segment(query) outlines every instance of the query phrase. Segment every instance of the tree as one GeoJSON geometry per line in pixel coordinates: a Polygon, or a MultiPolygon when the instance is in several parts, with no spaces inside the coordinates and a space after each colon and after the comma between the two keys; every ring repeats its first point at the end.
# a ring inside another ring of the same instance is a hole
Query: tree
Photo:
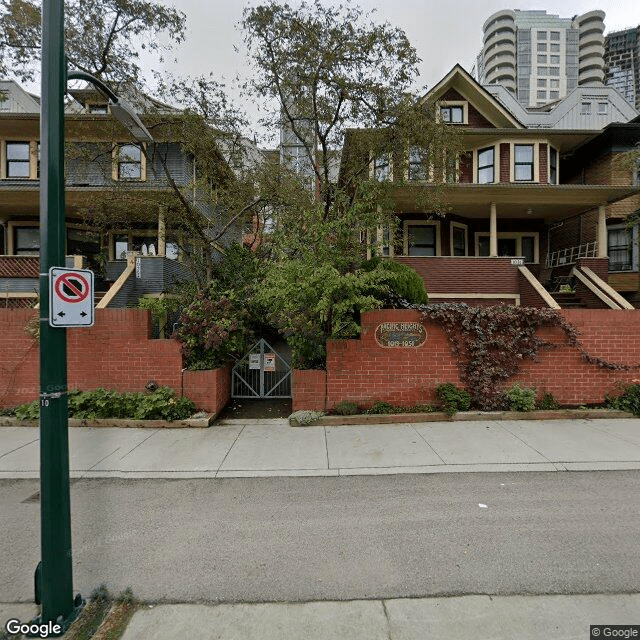
{"type": "MultiPolygon", "coordinates": [[[[243,19],[245,40],[257,74],[248,86],[272,108],[262,124],[282,131],[283,137],[294,147],[303,148],[316,184],[316,198],[293,207],[276,208],[277,227],[271,237],[274,261],[258,295],[292,345],[297,365],[316,367],[323,361],[325,339],[357,336],[360,311],[381,307],[387,298],[395,274],[383,268],[363,269],[363,236],[385,225],[394,233],[393,194],[406,169],[410,147],[429,151],[420,155],[425,173],[430,171],[435,183],[442,185],[446,180],[447,158],[454,158],[460,149],[457,134],[436,118],[434,106],[425,104],[409,91],[418,74],[418,57],[403,31],[387,24],[378,24],[358,6],[324,7],[319,1],[302,3],[298,8],[272,0],[265,4],[244,10],[243,19]],[[372,171],[372,160],[385,156],[397,180],[380,180],[372,171]],[[346,139],[349,143],[340,160],[340,177],[336,179],[336,159],[346,139]]],[[[425,211],[440,213],[446,209],[439,190],[431,189],[424,196],[425,211]]]]}
{"type": "MultiPolygon", "coordinates": [[[[66,0],[65,5],[65,52],[72,67],[93,74],[111,85],[117,92],[123,85],[144,87],[144,79],[139,65],[140,51],[150,51],[161,59],[164,51],[169,49],[172,43],[180,43],[185,37],[185,14],[156,2],[141,0],[66,0]],[[169,41],[166,45],[161,44],[162,40],[169,41]]],[[[12,74],[21,81],[33,80],[38,76],[41,50],[41,2],[34,0],[0,0],[0,75],[12,74]]]]}

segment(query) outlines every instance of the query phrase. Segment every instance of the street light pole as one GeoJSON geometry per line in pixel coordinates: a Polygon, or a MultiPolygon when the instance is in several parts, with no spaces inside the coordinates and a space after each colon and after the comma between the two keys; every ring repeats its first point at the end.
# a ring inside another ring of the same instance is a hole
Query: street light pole
{"type": "Polygon", "coordinates": [[[68,434],[68,399],[67,394],[66,329],[50,327],[49,322],[49,267],[65,267],[64,136],[64,97],[66,89],[66,66],[64,54],[64,3],[59,0],[44,0],[42,18],[42,63],[40,137],[41,147],[40,224],[41,233],[40,262],[40,442],[41,562],[36,573],[36,602],[42,603],[41,622],[60,623],[64,630],[75,618],[80,601],[73,599],[70,510],[68,434]]]}

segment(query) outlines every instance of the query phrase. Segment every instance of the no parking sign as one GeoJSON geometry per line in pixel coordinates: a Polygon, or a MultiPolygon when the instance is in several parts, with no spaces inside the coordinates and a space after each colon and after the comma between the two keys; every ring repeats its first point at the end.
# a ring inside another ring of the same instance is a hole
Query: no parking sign
{"type": "Polygon", "coordinates": [[[93,271],[52,267],[49,271],[49,324],[53,327],[65,327],[92,326],[94,322],[94,276],[93,271]]]}

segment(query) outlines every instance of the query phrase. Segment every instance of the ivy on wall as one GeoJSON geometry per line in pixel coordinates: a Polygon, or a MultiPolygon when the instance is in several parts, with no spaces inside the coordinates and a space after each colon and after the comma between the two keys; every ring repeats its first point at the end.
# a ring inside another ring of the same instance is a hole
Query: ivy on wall
{"type": "Polygon", "coordinates": [[[578,329],[555,310],[499,305],[481,308],[469,306],[463,303],[445,303],[440,304],[413,306],[422,312],[422,318],[439,324],[446,334],[459,365],[461,379],[481,409],[489,410],[502,408],[504,397],[502,393],[505,381],[519,372],[523,360],[528,359],[536,361],[541,350],[567,346],[576,347],[584,361],[609,370],[630,370],[640,368],[640,364],[628,365],[613,363],[586,353],[578,338],[578,329]],[[549,342],[536,334],[540,327],[557,327],[564,335],[564,341],[560,343],[549,342]]]}

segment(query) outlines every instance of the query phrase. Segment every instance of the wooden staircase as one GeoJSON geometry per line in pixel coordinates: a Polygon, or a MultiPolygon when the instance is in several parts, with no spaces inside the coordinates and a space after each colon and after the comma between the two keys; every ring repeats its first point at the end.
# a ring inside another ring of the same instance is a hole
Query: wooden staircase
{"type": "Polygon", "coordinates": [[[551,295],[561,308],[585,308],[588,306],[573,292],[552,292],[551,295]]]}

